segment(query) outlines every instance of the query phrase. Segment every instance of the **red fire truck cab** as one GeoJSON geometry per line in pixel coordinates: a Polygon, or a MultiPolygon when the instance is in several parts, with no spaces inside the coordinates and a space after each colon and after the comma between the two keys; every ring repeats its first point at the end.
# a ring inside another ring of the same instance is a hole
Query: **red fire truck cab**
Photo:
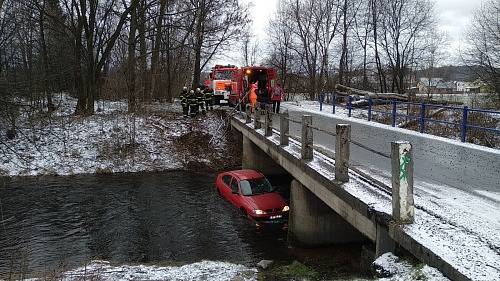
{"type": "Polygon", "coordinates": [[[205,84],[214,90],[214,104],[227,104],[231,106],[236,106],[239,102],[246,104],[248,101],[247,95],[251,85],[257,82],[258,88],[258,102],[268,103],[273,90],[277,83],[277,71],[273,68],[258,66],[250,66],[239,68],[233,65],[228,65],[224,66],[220,65],[216,65],[212,70],[209,77],[205,84]]]}

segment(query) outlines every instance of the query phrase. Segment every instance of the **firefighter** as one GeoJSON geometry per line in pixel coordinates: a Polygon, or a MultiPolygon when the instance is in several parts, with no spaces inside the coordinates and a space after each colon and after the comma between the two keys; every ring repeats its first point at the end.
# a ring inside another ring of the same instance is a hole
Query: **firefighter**
{"type": "Polygon", "coordinates": [[[200,108],[202,113],[204,114],[206,113],[204,103],[204,94],[200,88],[197,88],[195,93],[199,107],[200,108]]]}
{"type": "Polygon", "coordinates": [[[195,92],[196,91],[190,90],[188,97],[189,111],[189,113],[190,117],[194,117],[198,114],[199,108],[198,99],[195,92]]]}
{"type": "Polygon", "coordinates": [[[251,109],[252,114],[254,112],[257,101],[257,92],[256,94],[257,88],[258,88],[257,83],[253,83],[255,84],[251,84],[250,90],[248,98],[250,103],[251,109]]]}
{"type": "Polygon", "coordinates": [[[183,89],[181,93],[180,92],[180,97],[183,113],[186,118],[189,114],[189,102],[188,98],[189,94],[187,87],[183,87],[183,89]]]}
{"type": "Polygon", "coordinates": [[[213,110],[213,90],[209,88],[206,88],[204,91],[204,98],[207,112],[209,110],[213,110]]]}

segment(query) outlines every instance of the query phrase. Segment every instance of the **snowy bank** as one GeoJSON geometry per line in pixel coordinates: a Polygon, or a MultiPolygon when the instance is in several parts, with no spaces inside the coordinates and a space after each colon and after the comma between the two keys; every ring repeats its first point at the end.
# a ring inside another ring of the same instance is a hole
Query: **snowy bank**
{"type": "MultiPolygon", "coordinates": [[[[203,261],[178,267],[172,266],[166,266],[128,265],[114,266],[106,261],[93,261],[88,264],[79,268],[65,272],[56,277],[55,279],[64,281],[83,280],[101,280],[105,281],[124,280],[159,280],[186,281],[207,280],[220,281],[231,280],[250,281],[257,280],[256,277],[257,270],[240,265],[225,262],[207,261],[203,261]]],[[[29,279],[32,280],[45,280],[43,279],[29,279]]]]}
{"type": "Polygon", "coordinates": [[[436,269],[427,265],[419,266],[414,266],[407,261],[401,259],[391,253],[386,253],[378,258],[373,264],[373,266],[379,281],[396,281],[419,280],[448,281],[450,280],[445,277],[436,269]]]}
{"type": "Polygon", "coordinates": [[[202,162],[206,168],[215,170],[231,161],[227,153],[229,136],[223,133],[226,111],[222,110],[213,111],[202,117],[191,119],[183,117],[179,105],[168,103],[152,103],[144,105],[140,113],[128,114],[126,101],[104,102],[100,101],[96,103],[97,110],[95,115],[88,117],[72,116],[77,100],[66,95],[61,95],[56,98],[57,109],[50,117],[44,114],[30,115],[26,112],[22,112],[18,121],[17,136],[14,140],[7,139],[5,131],[0,126],[0,175],[15,176],[59,175],[72,175],[76,174],[159,171],[183,169],[192,162],[202,162]],[[184,136],[193,134],[201,137],[189,146],[198,148],[198,152],[211,148],[200,156],[187,153],[181,140],[184,136]]]}

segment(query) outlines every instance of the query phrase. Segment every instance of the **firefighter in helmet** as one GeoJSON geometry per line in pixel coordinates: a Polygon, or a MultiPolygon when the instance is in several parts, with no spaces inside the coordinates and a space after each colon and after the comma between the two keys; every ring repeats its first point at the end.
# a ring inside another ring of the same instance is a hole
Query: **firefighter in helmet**
{"type": "Polygon", "coordinates": [[[207,111],[209,110],[213,110],[213,90],[207,87],[204,91],[204,98],[207,111]]]}
{"type": "Polygon", "coordinates": [[[183,89],[179,96],[181,101],[181,104],[184,116],[188,116],[189,112],[189,102],[188,98],[189,94],[187,87],[183,87],[183,89]]]}
{"type": "Polygon", "coordinates": [[[190,117],[194,117],[198,114],[199,108],[198,99],[195,92],[196,91],[190,90],[188,97],[189,111],[189,113],[190,117]]]}
{"type": "Polygon", "coordinates": [[[199,107],[202,113],[205,113],[204,100],[204,95],[201,89],[199,88],[197,88],[195,93],[199,107]]]}

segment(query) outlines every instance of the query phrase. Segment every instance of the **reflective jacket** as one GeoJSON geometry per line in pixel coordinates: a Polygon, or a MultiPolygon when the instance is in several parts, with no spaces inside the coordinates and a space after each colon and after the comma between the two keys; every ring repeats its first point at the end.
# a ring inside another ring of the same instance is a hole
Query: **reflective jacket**
{"type": "Polygon", "coordinates": [[[183,106],[187,106],[188,104],[188,95],[189,95],[188,91],[182,91],[180,94],[181,105],[183,106]]]}
{"type": "Polygon", "coordinates": [[[190,106],[193,106],[198,105],[198,99],[196,93],[191,94],[191,92],[188,96],[188,102],[190,106]]]}
{"type": "Polygon", "coordinates": [[[203,104],[204,100],[204,95],[202,91],[197,92],[195,93],[197,100],[198,104],[201,105],[203,104]]]}
{"type": "Polygon", "coordinates": [[[205,101],[211,101],[213,98],[213,91],[211,90],[208,90],[204,91],[204,97],[205,101]]]}

